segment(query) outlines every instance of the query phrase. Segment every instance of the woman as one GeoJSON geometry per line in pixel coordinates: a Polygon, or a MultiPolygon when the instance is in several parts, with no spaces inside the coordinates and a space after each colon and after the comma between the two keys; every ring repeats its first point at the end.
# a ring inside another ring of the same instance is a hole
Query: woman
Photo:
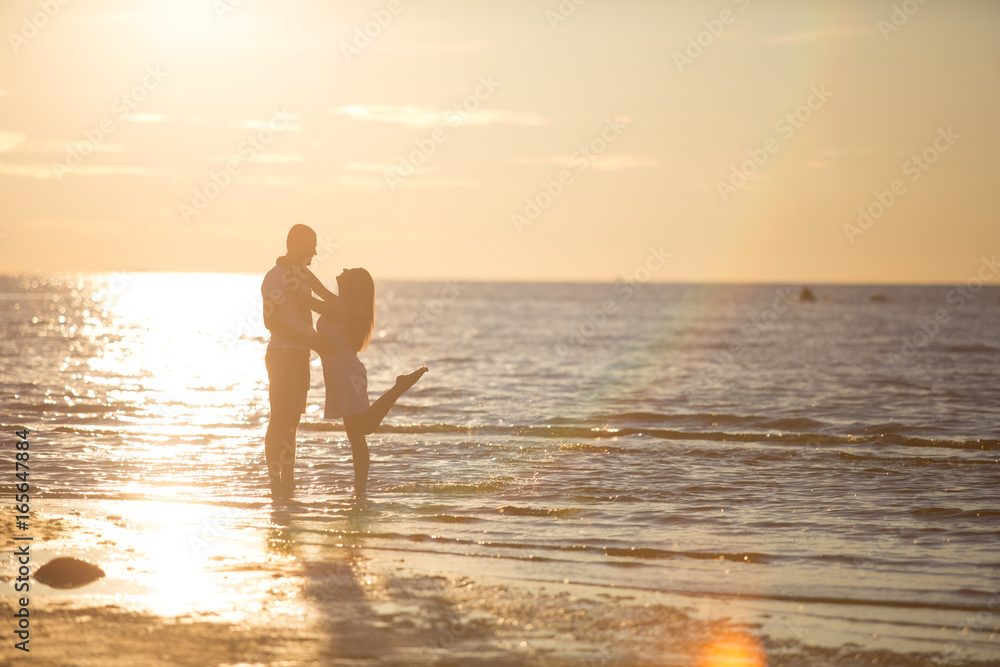
{"type": "Polygon", "coordinates": [[[309,286],[324,299],[310,298],[310,308],[321,315],[316,325],[317,334],[333,343],[337,348],[337,353],[321,355],[326,392],[324,419],[343,419],[348,438],[351,444],[355,475],[355,494],[359,499],[366,496],[370,459],[366,436],[373,433],[399,398],[429,369],[425,366],[409,374],[397,376],[395,385],[373,403],[369,403],[367,392],[367,370],[357,355],[369,344],[374,325],[375,288],[373,280],[368,271],[362,268],[344,269],[337,279],[339,296],[329,291],[307,268],[309,286]]]}

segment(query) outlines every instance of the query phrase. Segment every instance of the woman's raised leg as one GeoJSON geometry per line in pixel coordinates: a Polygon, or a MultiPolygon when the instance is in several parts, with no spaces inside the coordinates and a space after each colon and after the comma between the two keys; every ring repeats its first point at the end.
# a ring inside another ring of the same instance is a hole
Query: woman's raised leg
{"type": "Polygon", "coordinates": [[[384,419],[390,410],[402,395],[418,381],[423,374],[429,369],[425,366],[409,374],[397,376],[396,383],[373,403],[366,413],[357,416],[359,420],[357,425],[365,435],[373,433],[384,419]]]}

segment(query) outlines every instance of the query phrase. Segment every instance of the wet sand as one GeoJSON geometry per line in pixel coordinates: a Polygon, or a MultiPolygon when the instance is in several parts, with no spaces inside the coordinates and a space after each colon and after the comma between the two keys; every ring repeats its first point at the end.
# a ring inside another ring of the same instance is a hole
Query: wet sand
{"type": "MultiPolygon", "coordinates": [[[[760,665],[941,665],[928,657],[852,648],[806,648],[793,639],[768,637],[759,625],[708,615],[696,608],[671,605],[631,591],[616,595],[582,586],[504,579],[487,572],[466,572],[437,556],[347,543],[331,525],[298,518],[293,510],[273,509],[268,527],[256,528],[260,510],[131,501],[73,501],[35,503],[32,518],[32,571],[56,556],[73,556],[101,566],[108,574],[104,579],[73,590],[56,590],[32,580],[30,655],[14,649],[12,615],[19,595],[11,591],[17,566],[6,557],[0,571],[0,616],[5,618],[0,663],[51,665],[678,665],[745,667],[760,665]]],[[[5,555],[13,551],[15,528],[9,507],[0,512],[0,529],[5,555]]]]}

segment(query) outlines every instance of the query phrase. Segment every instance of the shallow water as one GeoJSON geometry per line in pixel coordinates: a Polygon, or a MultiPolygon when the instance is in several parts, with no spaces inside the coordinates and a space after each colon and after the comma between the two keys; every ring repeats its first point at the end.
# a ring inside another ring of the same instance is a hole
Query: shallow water
{"type": "MultiPolygon", "coordinates": [[[[432,369],[401,401],[372,442],[372,500],[362,529],[342,518],[352,487],[350,452],[341,423],[322,421],[322,372],[315,356],[309,406],[300,434],[297,502],[287,510],[369,548],[426,552],[460,560],[470,569],[535,581],[564,581],[655,592],[775,620],[798,612],[795,623],[764,620],[761,632],[819,644],[872,646],[947,653],[954,665],[966,658],[1000,657],[994,634],[1000,623],[1000,382],[1000,288],[813,286],[816,303],[797,302],[797,286],[737,286],[381,283],[374,344],[364,354],[373,398],[399,374],[425,363],[432,369]]],[[[0,277],[0,422],[27,425],[32,432],[32,478],[41,497],[53,499],[130,499],[233,507],[270,521],[261,441],[268,414],[258,276],[177,274],[108,274],[83,276],[0,277]]]]}

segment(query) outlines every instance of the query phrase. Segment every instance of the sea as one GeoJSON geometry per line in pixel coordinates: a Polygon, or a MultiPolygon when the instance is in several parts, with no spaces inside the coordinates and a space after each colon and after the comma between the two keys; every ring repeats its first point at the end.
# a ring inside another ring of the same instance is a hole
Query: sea
{"type": "MultiPolygon", "coordinates": [[[[613,283],[377,282],[376,329],[364,360],[372,401],[400,375],[426,364],[431,370],[402,398],[370,441],[372,460],[364,530],[343,519],[353,491],[351,453],[341,421],[323,420],[324,387],[319,357],[312,355],[312,388],[299,432],[295,512],[368,549],[419,553],[525,583],[568,582],[619,594],[648,594],[754,620],[771,641],[925,654],[943,665],[1000,657],[1000,290],[974,279],[957,285],[808,285],[772,285],[613,283]]],[[[240,508],[271,520],[262,445],[268,407],[259,275],[165,273],[0,276],[0,423],[29,427],[36,498],[198,504],[240,508]]]]}

